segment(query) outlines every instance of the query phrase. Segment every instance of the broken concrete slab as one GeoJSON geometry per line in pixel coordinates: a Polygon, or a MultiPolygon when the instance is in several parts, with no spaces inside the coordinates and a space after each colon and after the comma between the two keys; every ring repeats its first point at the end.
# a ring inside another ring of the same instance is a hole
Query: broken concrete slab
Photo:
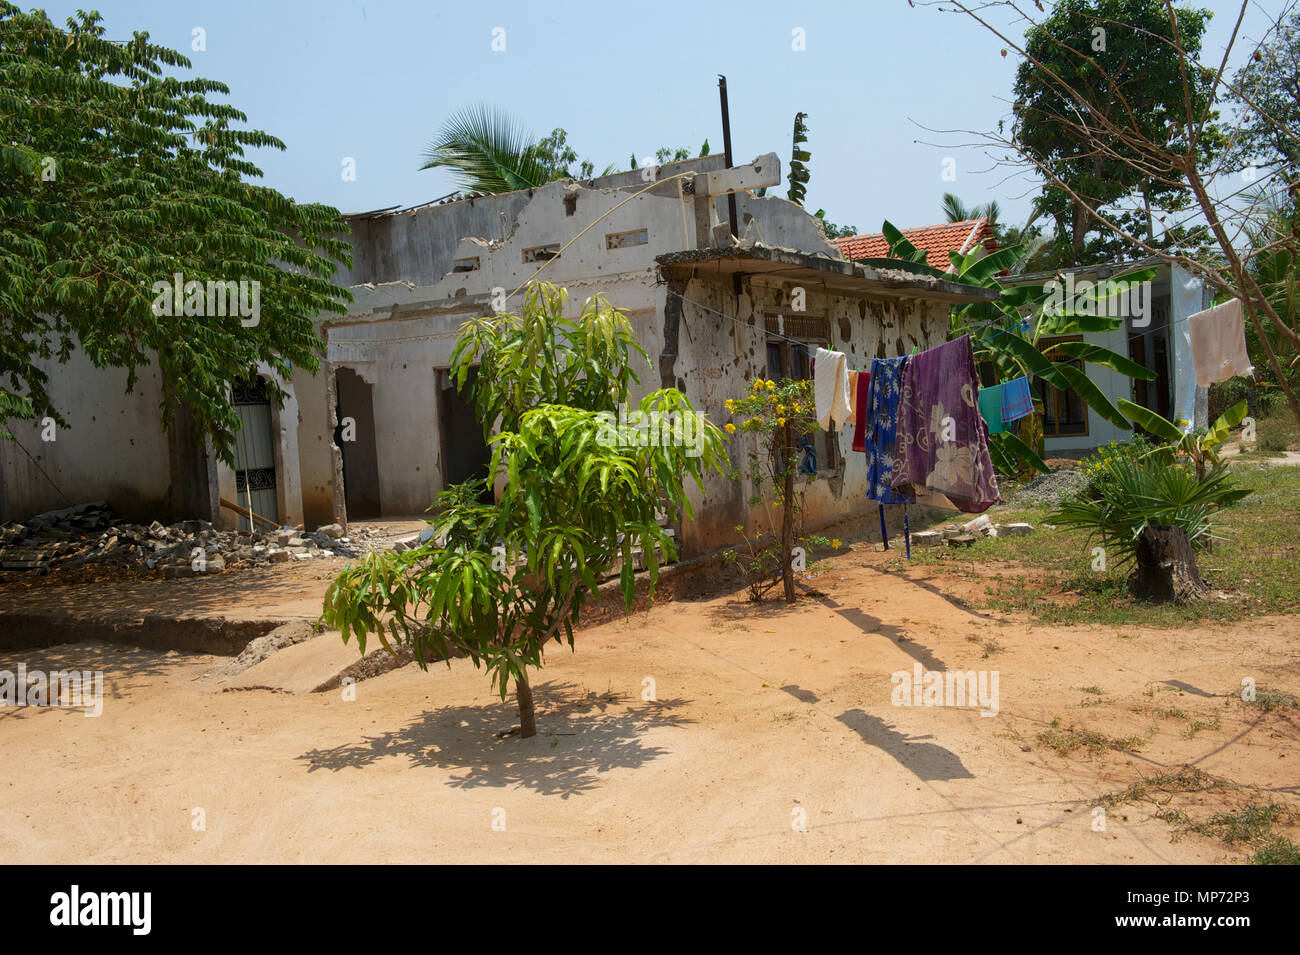
{"type": "Polygon", "coordinates": [[[382,648],[373,650],[364,657],[360,655],[355,641],[344,644],[338,631],[328,631],[279,650],[229,679],[222,685],[222,689],[239,690],[263,689],[293,693],[308,693],[340,686],[345,675],[351,675],[353,679],[364,679],[412,661],[411,655],[395,658],[382,648]],[[358,668],[357,664],[374,656],[368,665],[358,668]],[[392,662],[388,666],[378,653],[392,662]]]}

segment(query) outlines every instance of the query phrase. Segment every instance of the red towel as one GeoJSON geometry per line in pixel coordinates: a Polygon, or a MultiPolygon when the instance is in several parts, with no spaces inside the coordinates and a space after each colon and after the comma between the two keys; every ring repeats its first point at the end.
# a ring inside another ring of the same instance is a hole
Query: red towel
{"type": "Polygon", "coordinates": [[[868,407],[868,396],[871,373],[864,371],[857,374],[857,386],[854,404],[855,410],[855,424],[852,449],[858,452],[866,451],[865,436],[867,420],[869,416],[868,407]]]}

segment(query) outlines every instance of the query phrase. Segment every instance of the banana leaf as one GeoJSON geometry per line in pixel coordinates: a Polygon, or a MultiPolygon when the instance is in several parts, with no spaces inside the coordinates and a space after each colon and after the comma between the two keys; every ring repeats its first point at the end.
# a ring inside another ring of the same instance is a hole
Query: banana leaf
{"type": "Polygon", "coordinates": [[[1010,431],[1006,431],[996,436],[992,436],[990,440],[1001,439],[1000,443],[1006,446],[1007,451],[1042,473],[1048,473],[1049,469],[1043,460],[1026,444],[1014,433],[1010,431]]]}
{"type": "Polygon", "coordinates": [[[1149,381],[1157,379],[1157,373],[1109,349],[1085,342],[1063,342],[1052,345],[1052,350],[1081,360],[1108,367],[1128,377],[1149,381]]]}
{"type": "Polygon", "coordinates": [[[1135,424],[1159,439],[1169,441],[1180,441],[1183,436],[1183,432],[1173,424],[1158,414],[1140,405],[1125,399],[1120,399],[1118,403],[1120,410],[1135,424]]]}
{"type": "Polygon", "coordinates": [[[1057,367],[1063,377],[1067,379],[1071,388],[1079,394],[1090,408],[1118,427],[1126,429],[1132,428],[1130,423],[1111,402],[1095,383],[1082,372],[1068,364],[1058,363],[1057,367]]]}

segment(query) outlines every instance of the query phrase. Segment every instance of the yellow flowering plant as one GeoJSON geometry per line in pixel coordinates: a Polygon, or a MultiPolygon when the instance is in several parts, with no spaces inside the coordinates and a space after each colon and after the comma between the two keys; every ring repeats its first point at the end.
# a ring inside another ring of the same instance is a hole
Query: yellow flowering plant
{"type": "Polygon", "coordinates": [[[815,420],[815,399],[812,380],[787,378],[780,381],[755,377],[745,395],[725,402],[728,413],[740,423],[731,420],[723,428],[729,435],[750,434],[757,438],[757,448],[748,454],[748,475],[754,491],[748,503],[767,515],[773,544],[763,548],[740,529],[747,553],[743,555],[732,549],[723,556],[742,567],[749,578],[751,599],[761,600],[767,591],[782,582],[787,603],[796,598],[792,580],[798,569],[794,551],[802,545],[825,546],[831,543],[828,539],[806,537],[795,527],[802,524],[803,492],[796,489],[802,439],[821,429],[815,420]],[[774,513],[781,512],[779,529],[774,520],[774,513]]]}

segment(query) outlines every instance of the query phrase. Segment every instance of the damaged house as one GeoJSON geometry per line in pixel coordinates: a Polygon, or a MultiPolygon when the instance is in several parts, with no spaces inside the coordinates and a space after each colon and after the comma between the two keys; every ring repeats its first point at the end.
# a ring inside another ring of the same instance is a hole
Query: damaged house
{"type": "MultiPolygon", "coordinates": [[[[356,299],[346,316],[322,316],[319,329],[326,346],[319,374],[281,382],[289,397],[280,408],[266,400],[264,367],[231,389],[243,422],[233,469],[215,460],[210,449],[160,427],[155,381],[123,396],[119,375],[65,365],[51,374],[87,395],[66,407],[89,409],[137,450],[129,467],[79,443],[0,445],[0,520],[19,518],[75,500],[107,499],[114,508],[143,517],[203,517],[228,528],[245,522],[221,501],[238,501],[275,524],[325,525],[367,518],[420,516],[443,488],[486,472],[487,446],[465,396],[456,390],[448,369],[459,327],[466,319],[521,307],[523,294],[501,301],[534,276],[567,288],[574,311],[597,292],[624,311],[654,364],[641,370],[637,398],[659,387],[675,386],[718,425],[726,421],[725,400],[744,394],[753,378],[809,375],[808,349],[825,346],[848,354],[851,367],[940,344],[947,336],[949,307],[993,294],[931,277],[854,265],[824,233],[819,220],[785,199],[754,194],[781,181],[779,161],[771,154],[729,169],[717,155],[583,181],[558,181],[528,190],[350,215],[353,269],[335,277],[356,299]]],[[[819,474],[804,490],[809,525],[867,508],[865,456],[851,453],[848,429],[816,436],[819,474]]],[[[699,554],[733,541],[736,524],[766,532],[766,518],[747,504],[752,492],[745,484],[714,475],[696,505],[695,521],[676,529],[684,555],[699,554]]],[[[731,443],[733,462],[741,471],[753,437],[738,435],[731,443]]]]}

